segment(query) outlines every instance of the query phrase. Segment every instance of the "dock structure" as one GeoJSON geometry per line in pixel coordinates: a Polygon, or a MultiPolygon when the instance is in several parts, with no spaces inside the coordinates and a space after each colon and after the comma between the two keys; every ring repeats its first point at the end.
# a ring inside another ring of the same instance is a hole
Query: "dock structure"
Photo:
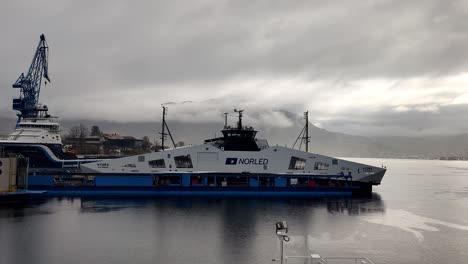
{"type": "Polygon", "coordinates": [[[8,203],[29,200],[37,196],[39,196],[45,193],[45,191],[34,191],[28,190],[28,159],[20,156],[5,156],[0,151],[0,204],[7,202],[8,203]]]}
{"type": "Polygon", "coordinates": [[[11,192],[13,192],[17,190],[18,159],[14,157],[0,157],[0,193],[5,194],[11,192]]]}

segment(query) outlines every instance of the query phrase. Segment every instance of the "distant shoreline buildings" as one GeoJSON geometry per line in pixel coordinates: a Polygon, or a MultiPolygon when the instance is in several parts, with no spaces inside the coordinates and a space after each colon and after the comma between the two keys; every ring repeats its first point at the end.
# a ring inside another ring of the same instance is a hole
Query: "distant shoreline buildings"
{"type": "Polygon", "coordinates": [[[78,154],[106,154],[115,155],[132,154],[136,152],[144,151],[143,146],[143,139],[138,139],[132,136],[127,136],[121,135],[117,133],[104,133],[101,135],[97,135],[82,137],[74,137],[66,136],[63,142],[67,151],[72,151],[78,154]]]}

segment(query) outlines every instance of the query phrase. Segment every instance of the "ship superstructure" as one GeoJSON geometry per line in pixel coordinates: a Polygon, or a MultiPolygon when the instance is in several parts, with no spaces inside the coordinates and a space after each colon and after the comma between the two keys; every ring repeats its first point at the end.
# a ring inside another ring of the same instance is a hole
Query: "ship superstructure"
{"type": "Polygon", "coordinates": [[[43,118],[39,117],[37,118],[25,118],[17,124],[17,128],[9,136],[6,141],[2,141],[2,143],[29,143],[49,145],[62,145],[60,130],[60,124],[53,118],[43,118]]]}

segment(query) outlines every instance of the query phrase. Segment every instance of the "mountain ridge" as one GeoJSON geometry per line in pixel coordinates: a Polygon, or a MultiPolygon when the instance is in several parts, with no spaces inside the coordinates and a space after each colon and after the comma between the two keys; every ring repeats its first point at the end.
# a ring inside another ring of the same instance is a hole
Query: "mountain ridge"
{"type": "MultiPolygon", "coordinates": [[[[468,156],[468,133],[456,135],[426,136],[417,137],[391,136],[371,137],[352,135],[340,132],[328,131],[310,124],[309,130],[310,140],[309,151],[334,156],[398,158],[404,157],[437,158],[441,156],[468,156]]],[[[119,133],[140,138],[147,135],[153,140],[159,136],[160,122],[119,122],[99,120],[74,120],[60,119],[63,131],[66,135],[71,127],[82,124],[88,127],[95,125],[99,126],[102,131],[108,133],[119,133]]],[[[218,136],[223,126],[222,122],[186,123],[167,120],[168,124],[176,141],[183,141],[189,144],[200,144],[205,139],[218,136]]],[[[256,127],[258,131],[258,138],[266,138],[271,145],[279,145],[291,147],[302,128],[301,123],[288,127],[268,127],[264,125],[256,127]]],[[[16,119],[0,116],[0,135],[7,135],[13,130],[16,119]]]]}

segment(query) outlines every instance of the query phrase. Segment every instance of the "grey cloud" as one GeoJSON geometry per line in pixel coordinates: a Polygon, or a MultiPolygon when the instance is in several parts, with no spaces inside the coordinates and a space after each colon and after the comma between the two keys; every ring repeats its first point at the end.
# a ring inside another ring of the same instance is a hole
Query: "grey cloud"
{"type": "MultiPolygon", "coordinates": [[[[281,102],[283,98],[277,97],[278,105],[256,107],[255,97],[260,92],[278,88],[259,86],[257,93],[246,99],[249,95],[215,97],[217,87],[233,80],[253,78],[266,79],[303,77],[309,80],[327,81],[331,85],[323,88],[323,93],[330,96],[339,95],[341,91],[356,89],[351,84],[356,80],[384,78],[394,81],[397,88],[405,78],[429,76],[431,80],[467,71],[468,59],[465,55],[468,42],[468,7],[465,1],[420,0],[416,1],[367,0],[359,1],[101,1],[57,1],[38,3],[31,1],[6,1],[0,9],[0,31],[2,38],[0,81],[2,88],[0,99],[0,110],[10,109],[10,99],[19,92],[9,88],[19,74],[27,69],[40,33],[45,33],[51,47],[50,64],[52,84],[43,91],[43,100],[49,103],[58,114],[66,107],[77,107],[84,98],[96,96],[96,103],[81,109],[83,117],[90,117],[103,105],[107,95],[134,90],[154,99],[154,104],[158,106],[166,100],[164,95],[179,92],[186,97],[179,100],[195,101],[191,96],[195,94],[216,99],[199,105],[199,110],[203,111],[208,103],[220,107],[217,113],[243,104],[251,108],[251,117],[261,116],[270,111],[281,113],[285,121],[296,122],[308,105],[302,100],[296,105],[281,102]]],[[[387,128],[372,130],[376,133],[408,133],[403,131],[443,131],[443,126],[453,127],[460,131],[466,128],[451,116],[460,115],[443,106],[438,113],[423,113],[416,111],[397,113],[385,108],[376,114],[350,113],[344,120],[323,122],[324,127],[346,132],[367,133],[367,127],[388,122],[387,128]]],[[[325,114],[325,110],[311,113],[318,117],[325,114]]],[[[139,106],[135,103],[124,108],[139,106]]],[[[310,104],[320,99],[312,98],[310,104]]]]}
{"type": "MultiPolygon", "coordinates": [[[[57,4],[63,8],[54,11],[50,16],[36,14],[36,10],[18,8],[16,2],[9,2],[1,16],[9,22],[5,34],[15,47],[15,54],[23,54],[31,49],[32,41],[17,45],[17,40],[26,40],[21,35],[37,36],[40,32],[47,31],[52,48],[56,74],[72,77],[71,82],[93,82],[115,86],[144,85],[165,82],[220,80],[241,74],[270,74],[291,75],[304,74],[312,77],[333,78],[341,74],[349,78],[400,77],[456,72],[467,68],[467,59],[463,55],[468,42],[468,12],[462,1],[413,1],[409,3],[398,1],[343,1],[331,2],[289,1],[282,3],[267,1],[225,1],[221,2],[141,1],[132,2],[122,1],[82,1],[57,4]],[[12,19],[18,15],[10,11],[22,12],[21,21],[12,19]]],[[[9,61],[19,61],[10,57],[9,61]]]]}
{"type": "Polygon", "coordinates": [[[421,111],[414,108],[404,112],[398,112],[390,110],[382,110],[371,114],[367,113],[361,113],[357,115],[344,116],[340,118],[321,122],[324,127],[331,130],[356,135],[367,135],[376,136],[383,135],[388,136],[392,135],[401,136],[421,136],[445,134],[458,134],[464,131],[468,131],[468,118],[466,114],[468,107],[467,105],[439,105],[437,111],[421,111]]]}

